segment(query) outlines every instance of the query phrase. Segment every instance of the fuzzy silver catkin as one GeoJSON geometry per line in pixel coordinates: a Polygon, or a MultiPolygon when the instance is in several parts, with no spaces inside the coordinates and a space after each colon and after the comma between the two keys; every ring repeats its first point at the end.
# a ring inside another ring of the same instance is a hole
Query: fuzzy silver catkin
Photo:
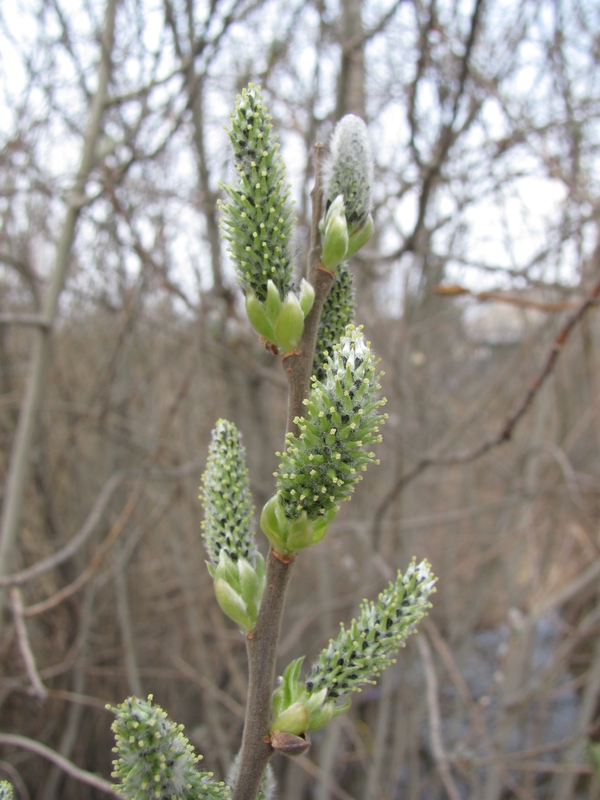
{"type": "Polygon", "coordinates": [[[323,166],[324,196],[326,211],[338,195],[343,196],[348,227],[350,233],[357,229],[367,218],[371,210],[372,202],[373,160],[366,125],[358,116],[350,114],[343,117],[336,126],[330,146],[330,155],[323,166]]]}

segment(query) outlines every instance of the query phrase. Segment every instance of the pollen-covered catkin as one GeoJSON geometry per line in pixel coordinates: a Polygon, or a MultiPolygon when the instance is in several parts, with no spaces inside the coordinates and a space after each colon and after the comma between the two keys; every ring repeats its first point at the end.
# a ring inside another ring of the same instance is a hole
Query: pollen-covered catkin
{"type": "Polygon", "coordinates": [[[113,777],[119,781],[115,788],[127,800],[160,800],[176,798],[180,800],[231,800],[231,791],[224,783],[214,780],[212,773],[199,771],[196,766],[202,757],[196,755],[190,743],[183,733],[183,727],[170,720],[162,709],[152,704],[152,694],[146,701],[132,696],[115,708],[107,707],[116,714],[112,727],[116,741],[113,777]]]}
{"type": "Polygon", "coordinates": [[[430,606],[429,597],[434,590],[436,579],[432,573],[429,563],[425,560],[418,564],[413,560],[403,576],[399,570],[396,582],[390,584],[378,597],[376,602],[363,601],[358,619],[354,619],[347,630],[342,623],[340,633],[321,653],[306,682],[306,688],[311,692],[327,691],[326,699],[339,698],[353,691],[359,691],[364,684],[374,683],[380,672],[393,662],[393,657],[430,606]]]}

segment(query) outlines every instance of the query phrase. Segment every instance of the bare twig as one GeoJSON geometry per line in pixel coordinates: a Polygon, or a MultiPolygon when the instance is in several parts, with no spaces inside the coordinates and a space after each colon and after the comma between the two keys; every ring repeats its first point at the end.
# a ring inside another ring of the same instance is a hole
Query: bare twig
{"type": "Polygon", "coordinates": [[[41,679],[38,672],[33,652],[30,643],[27,629],[24,621],[22,600],[20,590],[13,586],[10,590],[10,596],[18,643],[27,673],[37,697],[41,699],[47,699],[48,692],[41,679]]]}
{"type": "Polygon", "coordinates": [[[63,548],[47,558],[30,567],[12,575],[0,576],[0,586],[7,585],[21,585],[35,578],[56,567],[74,555],[78,550],[88,539],[94,531],[111,497],[124,478],[124,472],[119,472],[109,478],[97,498],[93,507],[80,530],[75,534],[63,548]]]}
{"type": "MultiPolygon", "coordinates": [[[[49,321],[54,321],[58,312],[59,300],[66,280],[77,224],[90,174],[94,166],[97,143],[102,131],[102,122],[112,69],[112,56],[117,0],[107,0],[105,14],[97,79],[97,89],[91,104],[89,119],[82,145],[79,167],[72,189],[56,248],[56,256],[43,306],[43,318],[49,321]]],[[[51,344],[51,328],[37,326],[32,358],[23,403],[20,410],[17,428],[9,462],[0,527],[0,576],[8,572],[13,549],[19,528],[31,450],[42,400],[46,371],[50,360],[51,344]]],[[[0,588],[0,611],[4,600],[4,592],[0,588]]]]}
{"type": "Polygon", "coordinates": [[[324,785],[332,795],[340,800],[354,800],[354,798],[339,786],[330,776],[317,766],[314,762],[307,758],[297,758],[294,763],[324,785]]]}
{"type": "Polygon", "coordinates": [[[559,355],[573,330],[581,322],[588,310],[594,306],[600,296],[600,279],[565,322],[556,336],[540,371],[532,383],[514,412],[508,416],[498,433],[470,451],[446,456],[433,454],[426,456],[416,463],[410,470],[400,477],[385,495],[376,512],[373,525],[373,537],[378,540],[383,519],[392,503],[406,486],[427,469],[433,466],[443,467],[469,463],[478,459],[493,449],[510,440],[518,424],[529,409],[542,386],[551,374],[559,355]]]}
{"type": "Polygon", "coordinates": [[[0,325],[11,325],[34,326],[44,328],[48,328],[51,326],[51,322],[43,316],[36,314],[0,313],[0,325]]]}
{"type": "Polygon", "coordinates": [[[136,484],[129,497],[127,502],[120,515],[105,539],[97,549],[91,561],[72,583],[63,588],[47,599],[24,609],[24,616],[34,616],[45,612],[58,605],[78,591],[90,580],[100,566],[105,556],[124,528],[136,508],[144,489],[144,482],[141,478],[136,484]]]}
{"type": "Polygon", "coordinates": [[[22,747],[38,754],[52,762],[73,778],[117,798],[122,797],[114,789],[110,782],[78,767],[70,761],[45,745],[21,735],[0,733],[0,745],[22,747]]]}
{"type": "Polygon", "coordinates": [[[429,716],[430,734],[433,753],[440,776],[450,800],[461,800],[459,792],[453,779],[448,765],[449,759],[445,752],[441,736],[441,720],[437,694],[438,690],[437,678],[430,646],[425,636],[421,634],[416,638],[424,670],[427,690],[427,703],[429,716]]]}
{"type": "Polygon", "coordinates": [[[182,658],[178,656],[173,656],[172,661],[173,665],[188,679],[200,685],[204,691],[208,692],[240,719],[244,719],[244,707],[230,696],[229,694],[221,689],[212,681],[206,676],[196,670],[182,658]]]}
{"type": "MultiPolygon", "coordinates": [[[[434,292],[439,295],[452,297],[466,294],[480,302],[487,302],[494,301],[516,306],[520,308],[536,310],[544,312],[554,312],[577,309],[579,304],[576,300],[558,301],[541,301],[497,291],[476,292],[457,284],[441,284],[434,287],[434,292]]],[[[594,304],[598,303],[597,299],[594,304]]]]}
{"type": "Polygon", "coordinates": [[[143,689],[137,662],[127,583],[126,574],[127,564],[122,561],[115,565],[114,579],[118,622],[119,624],[128,684],[129,693],[138,697],[143,697],[143,689]]]}

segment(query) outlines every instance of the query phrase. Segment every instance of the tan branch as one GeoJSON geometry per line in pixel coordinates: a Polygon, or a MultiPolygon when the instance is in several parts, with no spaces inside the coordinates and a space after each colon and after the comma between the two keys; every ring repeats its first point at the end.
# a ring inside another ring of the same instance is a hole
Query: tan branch
{"type": "Polygon", "coordinates": [[[70,761],[45,745],[21,735],[0,733],[0,745],[21,747],[29,750],[49,760],[73,778],[117,798],[121,797],[108,781],[78,767],[70,761]]]}
{"type": "Polygon", "coordinates": [[[13,586],[10,590],[10,596],[18,643],[28,676],[33,687],[35,695],[41,699],[46,699],[48,695],[48,691],[44,685],[40,677],[38,672],[34,655],[30,643],[27,628],[25,624],[21,594],[19,589],[13,586]]]}

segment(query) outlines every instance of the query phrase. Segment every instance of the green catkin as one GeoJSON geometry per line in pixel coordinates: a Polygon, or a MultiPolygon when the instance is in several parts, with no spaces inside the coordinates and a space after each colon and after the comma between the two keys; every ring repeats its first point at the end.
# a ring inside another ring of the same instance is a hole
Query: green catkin
{"type": "Polygon", "coordinates": [[[325,302],[321,316],[318,332],[313,367],[313,373],[319,381],[323,381],[326,373],[327,355],[333,352],[334,346],[338,344],[344,333],[347,326],[353,322],[355,310],[355,304],[353,278],[347,262],[342,262],[337,268],[334,281],[325,302]]]}
{"type": "Polygon", "coordinates": [[[220,552],[224,551],[235,563],[241,556],[254,567],[256,563],[256,547],[254,537],[254,508],[251,495],[245,457],[245,449],[241,441],[241,437],[234,423],[220,419],[213,430],[206,468],[202,478],[201,496],[205,513],[202,529],[206,547],[212,566],[218,566],[220,552]]]}
{"type": "Polygon", "coordinates": [[[403,577],[399,570],[396,583],[390,582],[389,587],[380,594],[376,602],[363,601],[358,619],[354,619],[347,630],[342,623],[339,635],[322,651],[305,684],[308,692],[317,692],[325,688],[327,692],[327,699],[338,699],[351,692],[360,691],[365,684],[373,684],[381,671],[394,662],[393,657],[430,607],[429,597],[435,590],[436,577],[432,575],[430,564],[425,560],[417,565],[414,558],[403,577]]]}
{"type": "Polygon", "coordinates": [[[202,758],[196,754],[183,733],[183,727],[171,721],[160,707],[152,705],[152,694],[146,701],[132,696],[115,708],[108,706],[116,716],[112,726],[116,741],[113,777],[120,782],[114,787],[127,800],[231,800],[231,790],[224,783],[214,780],[212,773],[198,771],[197,764],[202,758]]]}
{"type": "Polygon", "coordinates": [[[14,795],[13,794],[13,787],[8,781],[2,780],[0,783],[0,800],[13,800],[14,795]]]}
{"type": "Polygon", "coordinates": [[[371,352],[369,343],[365,342],[361,329],[350,325],[327,361],[324,380],[320,381],[313,376],[313,385],[308,399],[304,401],[306,412],[304,417],[295,420],[300,432],[300,437],[287,433],[285,452],[276,454],[282,459],[276,474],[278,493],[282,501],[286,517],[293,521],[305,511],[309,520],[315,520],[336,508],[338,503],[347,499],[369,463],[377,463],[374,453],[366,449],[381,440],[378,426],[383,423],[387,415],[379,413],[380,407],[386,403],[385,399],[375,399],[380,387],[378,380],[383,373],[375,373],[379,361],[371,352]]]}
{"type": "Polygon", "coordinates": [[[259,85],[250,84],[237,98],[229,132],[238,179],[234,186],[223,186],[229,200],[218,203],[223,213],[221,224],[224,238],[229,242],[229,251],[244,292],[251,288],[262,303],[266,299],[268,279],[273,280],[282,298],[287,295],[293,270],[291,258],[291,243],[293,216],[289,185],[286,181],[285,168],[279,153],[276,134],[272,132],[271,118],[264,105],[259,85]]]}

